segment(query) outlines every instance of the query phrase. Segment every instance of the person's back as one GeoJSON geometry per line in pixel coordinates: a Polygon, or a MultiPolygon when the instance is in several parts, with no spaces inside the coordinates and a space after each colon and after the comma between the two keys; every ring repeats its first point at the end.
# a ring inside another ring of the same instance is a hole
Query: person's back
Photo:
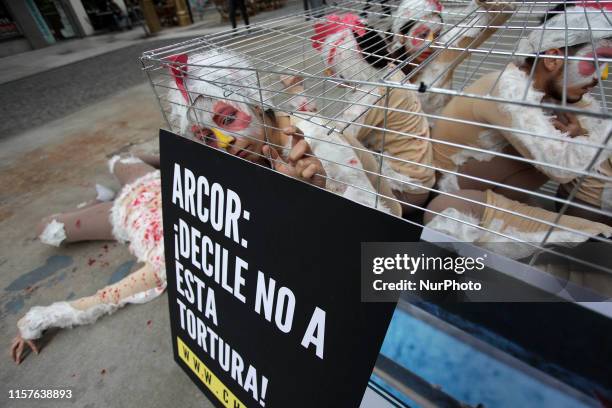
{"type": "MultiPolygon", "coordinates": [[[[487,144],[483,139],[483,132],[489,131],[483,124],[476,106],[480,100],[475,98],[461,97],[454,97],[442,111],[436,125],[432,128],[431,137],[433,141],[434,161],[437,167],[452,170],[461,165],[468,157],[464,149],[460,147],[442,143],[436,141],[481,148],[487,144]]],[[[465,89],[464,93],[478,95],[485,94],[491,89],[500,73],[496,71],[483,76],[465,89]]]]}
{"type": "MultiPolygon", "coordinates": [[[[442,111],[431,133],[434,166],[438,169],[456,171],[474,176],[480,176],[484,175],[493,176],[492,172],[499,170],[497,164],[507,167],[517,167],[519,164],[486,152],[502,152],[510,154],[516,153],[502,134],[495,127],[501,125],[508,126],[512,123],[508,115],[501,110],[498,103],[477,98],[457,96],[453,98],[442,111]],[[496,116],[495,124],[488,120],[487,115],[496,116]],[[481,165],[483,171],[474,168],[476,163],[481,165]]],[[[483,76],[465,89],[464,93],[474,95],[485,95],[491,93],[496,85],[500,72],[496,71],[483,76]]],[[[461,178],[459,181],[456,176],[442,171],[439,175],[438,180],[439,187],[443,191],[451,192],[460,188],[479,188],[472,179],[461,178]]]]}

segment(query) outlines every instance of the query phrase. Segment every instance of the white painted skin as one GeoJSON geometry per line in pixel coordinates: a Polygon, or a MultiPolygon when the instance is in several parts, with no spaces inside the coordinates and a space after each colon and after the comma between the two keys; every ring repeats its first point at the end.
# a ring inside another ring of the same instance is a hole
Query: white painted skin
{"type": "MultiPolygon", "coordinates": [[[[591,44],[585,45],[576,52],[575,57],[579,57],[592,59],[593,62],[572,59],[568,61],[567,68],[567,80],[568,86],[574,87],[587,86],[593,82],[593,79],[597,80],[599,77],[595,65],[593,54],[594,48],[596,51],[604,49],[612,50],[612,40],[606,39],[598,41],[593,47],[591,44]],[[585,75],[581,73],[579,68],[581,64],[592,64],[593,73],[589,75],[585,75]]],[[[599,62],[600,72],[605,69],[607,63],[599,62]]],[[[604,55],[597,54],[598,58],[610,58],[612,55],[604,55]]]]}
{"type": "MultiPolygon", "coordinates": [[[[392,17],[393,23],[391,28],[392,32],[399,34],[402,27],[410,20],[434,20],[434,18],[440,19],[438,12],[441,10],[441,4],[428,0],[403,0],[394,12],[392,17]]],[[[438,25],[438,30],[442,26],[438,25]]]]}
{"type": "MultiPolygon", "coordinates": [[[[207,128],[214,127],[222,130],[223,128],[215,123],[214,118],[220,108],[220,101],[223,106],[229,106],[233,108],[238,112],[245,113],[244,117],[249,121],[243,124],[247,127],[231,129],[231,137],[240,137],[251,138],[263,133],[263,122],[259,119],[259,115],[252,109],[250,104],[224,99],[212,91],[210,95],[204,94],[197,96],[192,105],[192,108],[187,111],[189,123],[207,128]]],[[[239,120],[236,118],[232,117],[233,120],[239,120]]],[[[214,92],[216,88],[211,88],[214,92]]]]}
{"type": "Polygon", "coordinates": [[[170,79],[168,97],[171,109],[170,118],[177,123],[179,134],[188,135],[190,126],[199,123],[211,123],[208,117],[200,117],[207,114],[203,111],[211,112],[210,100],[222,100],[244,112],[249,112],[248,105],[253,104],[258,104],[263,100],[266,105],[272,106],[272,92],[257,87],[257,76],[251,63],[243,57],[228,51],[214,50],[198,53],[189,54],[185,83],[185,87],[188,93],[189,100],[187,102],[172,78],[170,79]],[[201,100],[200,96],[209,98],[209,101],[201,100]],[[204,102],[202,106],[196,105],[204,102]]]}
{"type": "Polygon", "coordinates": [[[424,18],[428,21],[418,22],[412,26],[406,35],[409,37],[404,39],[404,46],[410,53],[414,53],[424,45],[424,41],[428,39],[431,40],[435,39],[438,35],[442,26],[442,20],[438,14],[433,14],[424,18]]]}

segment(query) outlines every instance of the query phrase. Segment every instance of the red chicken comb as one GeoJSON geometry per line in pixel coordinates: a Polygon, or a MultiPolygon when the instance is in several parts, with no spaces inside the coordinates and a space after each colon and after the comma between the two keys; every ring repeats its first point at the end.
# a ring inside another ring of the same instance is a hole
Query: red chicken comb
{"type": "Polygon", "coordinates": [[[188,60],[188,54],[178,54],[176,55],[172,55],[166,59],[170,62],[169,66],[171,74],[175,81],[177,87],[183,96],[186,102],[189,103],[189,96],[184,83],[188,68],[187,62],[188,60]]]}
{"type": "Polygon", "coordinates": [[[325,42],[326,38],[333,34],[349,28],[359,37],[366,33],[365,25],[358,15],[348,13],[341,16],[334,14],[327,16],[327,21],[323,23],[316,23],[314,26],[315,35],[311,37],[312,44],[315,49],[320,50],[325,42]]]}

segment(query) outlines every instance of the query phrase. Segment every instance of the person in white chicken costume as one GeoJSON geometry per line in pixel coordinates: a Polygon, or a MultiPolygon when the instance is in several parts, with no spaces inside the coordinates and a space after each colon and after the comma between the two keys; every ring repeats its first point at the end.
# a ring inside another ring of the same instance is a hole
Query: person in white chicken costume
{"type": "MultiPolygon", "coordinates": [[[[568,111],[547,110],[536,105],[543,103],[572,106],[578,109],[599,111],[599,105],[590,94],[591,89],[608,78],[607,60],[612,56],[610,5],[584,1],[565,10],[558,8],[547,14],[548,19],[519,43],[516,62],[508,64],[504,70],[486,74],[464,90],[467,94],[488,95],[507,101],[523,101],[536,106],[495,101],[490,99],[454,97],[441,114],[449,120],[439,120],[432,133],[435,168],[441,169],[437,188],[454,196],[441,194],[431,202],[425,220],[429,226],[465,241],[484,242],[488,241],[507,242],[511,239],[486,231],[490,230],[528,242],[541,242],[553,225],[561,225],[550,234],[549,241],[555,243],[579,243],[598,235],[609,237],[612,232],[610,217],[569,211],[563,216],[529,204],[527,192],[536,190],[549,180],[559,183],[564,191],[570,191],[589,169],[609,177],[611,168],[609,136],[612,129],[612,121],[595,116],[577,115],[568,111]],[[564,58],[567,46],[567,62],[564,58]]],[[[586,177],[575,197],[596,208],[606,208],[605,182],[595,177],[586,177]]]]}
{"type": "MultiPolygon", "coordinates": [[[[355,14],[341,15],[328,15],[325,22],[314,24],[314,34],[311,38],[312,46],[321,56],[326,68],[326,74],[354,91],[347,96],[348,107],[338,120],[339,126],[350,124],[343,133],[353,136],[372,151],[382,155],[382,174],[387,178],[395,196],[401,201],[404,214],[411,212],[426,202],[430,189],[435,183],[434,172],[431,168],[431,146],[429,142],[429,123],[422,113],[421,103],[415,92],[399,88],[390,88],[387,95],[387,87],[367,84],[379,82],[394,68],[385,38],[355,14]]],[[[398,72],[396,79],[401,80],[402,74],[398,72]]]]}
{"type": "MultiPolygon", "coordinates": [[[[169,57],[168,62],[174,83],[168,97],[173,103],[172,111],[185,134],[243,159],[269,166],[282,173],[342,195],[347,198],[395,215],[400,215],[399,204],[386,198],[393,194],[383,179],[380,183],[382,198],[376,199],[377,179],[372,176],[376,163],[366,150],[355,141],[355,147],[339,133],[328,134],[327,130],[311,121],[269,110],[264,113],[252,98],[253,70],[249,62],[234,54],[210,51],[189,57],[184,54],[169,57]],[[228,62],[232,68],[203,68],[197,64],[218,64],[228,62]],[[370,172],[363,171],[369,166],[370,172]]],[[[27,347],[38,353],[37,342],[48,328],[65,328],[92,323],[105,314],[110,314],[128,303],[144,303],[163,293],[166,283],[162,222],[160,173],[154,166],[160,162],[157,157],[140,158],[115,156],[109,162],[110,172],[116,176],[123,187],[116,200],[103,202],[97,200],[78,210],[46,217],[39,226],[41,241],[54,246],[86,240],[115,240],[129,243],[130,250],[144,266],[120,281],[104,288],[90,296],[68,302],[56,302],[49,306],[31,308],[18,323],[18,333],[11,346],[11,359],[20,364],[27,347]]]]}
{"type": "MultiPolygon", "coordinates": [[[[392,21],[390,30],[393,35],[390,47],[394,59],[408,62],[401,67],[403,72],[410,75],[410,82],[421,85],[419,96],[424,113],[437,114],[449,101],[450,97],[443,93],[427,91],[429,87],[442,88],[450,88],[455,68],[470,54],[461,50],[468,48],[476,48],[493,35],[509,18],[514,7],[513,2],[478,0],[470,1],[465,8],[456,10],[460,20],[455,26],[444,21],[442,16],[444,9],[440,0],[403,0],[392,15],[392,21]]],[[[434,125],[431,118],[430,125],[434,125]]]]}

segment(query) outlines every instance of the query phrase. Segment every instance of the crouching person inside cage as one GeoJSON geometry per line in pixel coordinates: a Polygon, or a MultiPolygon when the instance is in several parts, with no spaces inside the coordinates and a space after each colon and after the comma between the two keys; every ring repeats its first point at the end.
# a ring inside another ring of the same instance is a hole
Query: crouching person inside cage
{"type": "MultiPolygon", "coordinates": [[[[374,153],[378,164],[377,172],[381,172],[392,188],[394,194],[403,204],[403,214],[409,213],[422,206],[428,198],[429,190],[435,183],[435,172],[431,166],[432,154],[429,138],[429,124],[422,111],[419,99],[415,92],[398,88],[388,88],[366,84],[362,82],[379,82],[393,67],[385,39],[375,30],[368,26],[356,15],[346,14],[341,16],[329,15],[326,22],[314,24],[315,35],[311,39],[312,45],[321,55],[326,68],[326,74],[346,88],[345,92],[348,106],[336,119],[339,127],[344,127],[344,134],[355,138],[374,153]]],[[[299,96],[304,94],[304,88],[293,85],[287,89],[299,96]]]]}
{"type": "MultiPolygon", "coordinates": [[[[46,217],[39,226],[41,242],[57,246],[61,244],[90,240],[116,240],[129,243],[130,250],[144,266],[120,281],[100,290],[94,295],[68,302],[57,302],[47,307],[33,307],[18,323],[19,333],[11,345],[11,358],[19,364],[27,347],[38,353],[36,342],[48,328],[65,328],[92,323],[105,314],[110,314],[128,303],[144,303],[160,295],[166,286],[162,223],[160,173],[153,165],[159,165],[158,157],[143,157],[147,162],[135,157],[114,157],[109,163],[110,170],[123,186],[117,200],[105,202],[96,201],[75,211],[46,217]]],[[[257,107],[236,102],[223,97],[223,90],[213,83],[200,80],[207,92],[191,106],[184,105],[184,99],[173,111],[178,114],[200,116],[208,108],[209,128],[198,125],[186,118],[178,118],[186,124],[193,124],[194,136],[215,147],[225,149],[232,154],[256,163],[269,165],[278,171],[320,187],[330,189],[350,199],[379,208],[398,216],[402,210],[394,200],[386,198],[392,195],[390,188],[381,180],[381,197],[377,201],[374,186],[377,180],[366,175],[364,169],[375,164],[364,148],[356,149],[337,135],[335,140],[322,143],[307,143],[301,131],[294,126],[300,122],[291,117],[272,112],[261,113],[257,107]],[[313,154],[313,150],[339,161],[326,166],[313,154]],[[328,174],[334,175],[336,179],[332,181],[328,174]]],[[[176,73],[186,71],[186,66],[173,64],[178,96],[184,98],[188,78],[176,73]]],[[[228,55],[212,53],[202,57],[228,58],[228,55]]],[[[218,74],[234,76],[238,71],[222,70],[218,74]]],[[[302,125],[310,125],[313,133],[317,127],[309,122],[302,125]]]]}
{"type": "Polygon", "coordinates": [[[486,74],[464,90],[465,94],[488,95],[517,103],[498,102],[475,97],[454,97],[446,107],[432,132],[434,166],[442,171],[438,178],[438,186],[441,191],[452,192],[461,189],[492,190],[509,198],[526,201],[529,191],[535,191],[550,179],[564,185],[589,172],[592,161],[596,170],[610,155],[610,145],[605,144],[612,125],[611,121],[592,116],[553,111],[538,107],[525,106],[525,102],[536,106],[541,103],[562,104],[565,96],[568,107],[599,112],[598,104],[589,93],[592,88],[607,78],[607,63],[596,64],[596,58],[602,59],[612,57],[612,41],[605,37],[610,35],[610,12],[593,8],[588,4],[580,7],[572,7],[572,13],[553,12],[543,26],[547,30],[537,29],[519,43],[519,52],[532,55],[519,63],[510,63],[503,70],[486,74]],[[568,58],[577,57],[564,63],[566,32],[553,29],[565,26],[565,18],[571,27],[584,27],[584,30],[567,32],[568,58]],[[584,13],[591,13],[587,22],[584,13]],[[458,176],[453,172],[473,177],[458,176]],[[596,27],[607,29],[597,31],[596,27]]]}

